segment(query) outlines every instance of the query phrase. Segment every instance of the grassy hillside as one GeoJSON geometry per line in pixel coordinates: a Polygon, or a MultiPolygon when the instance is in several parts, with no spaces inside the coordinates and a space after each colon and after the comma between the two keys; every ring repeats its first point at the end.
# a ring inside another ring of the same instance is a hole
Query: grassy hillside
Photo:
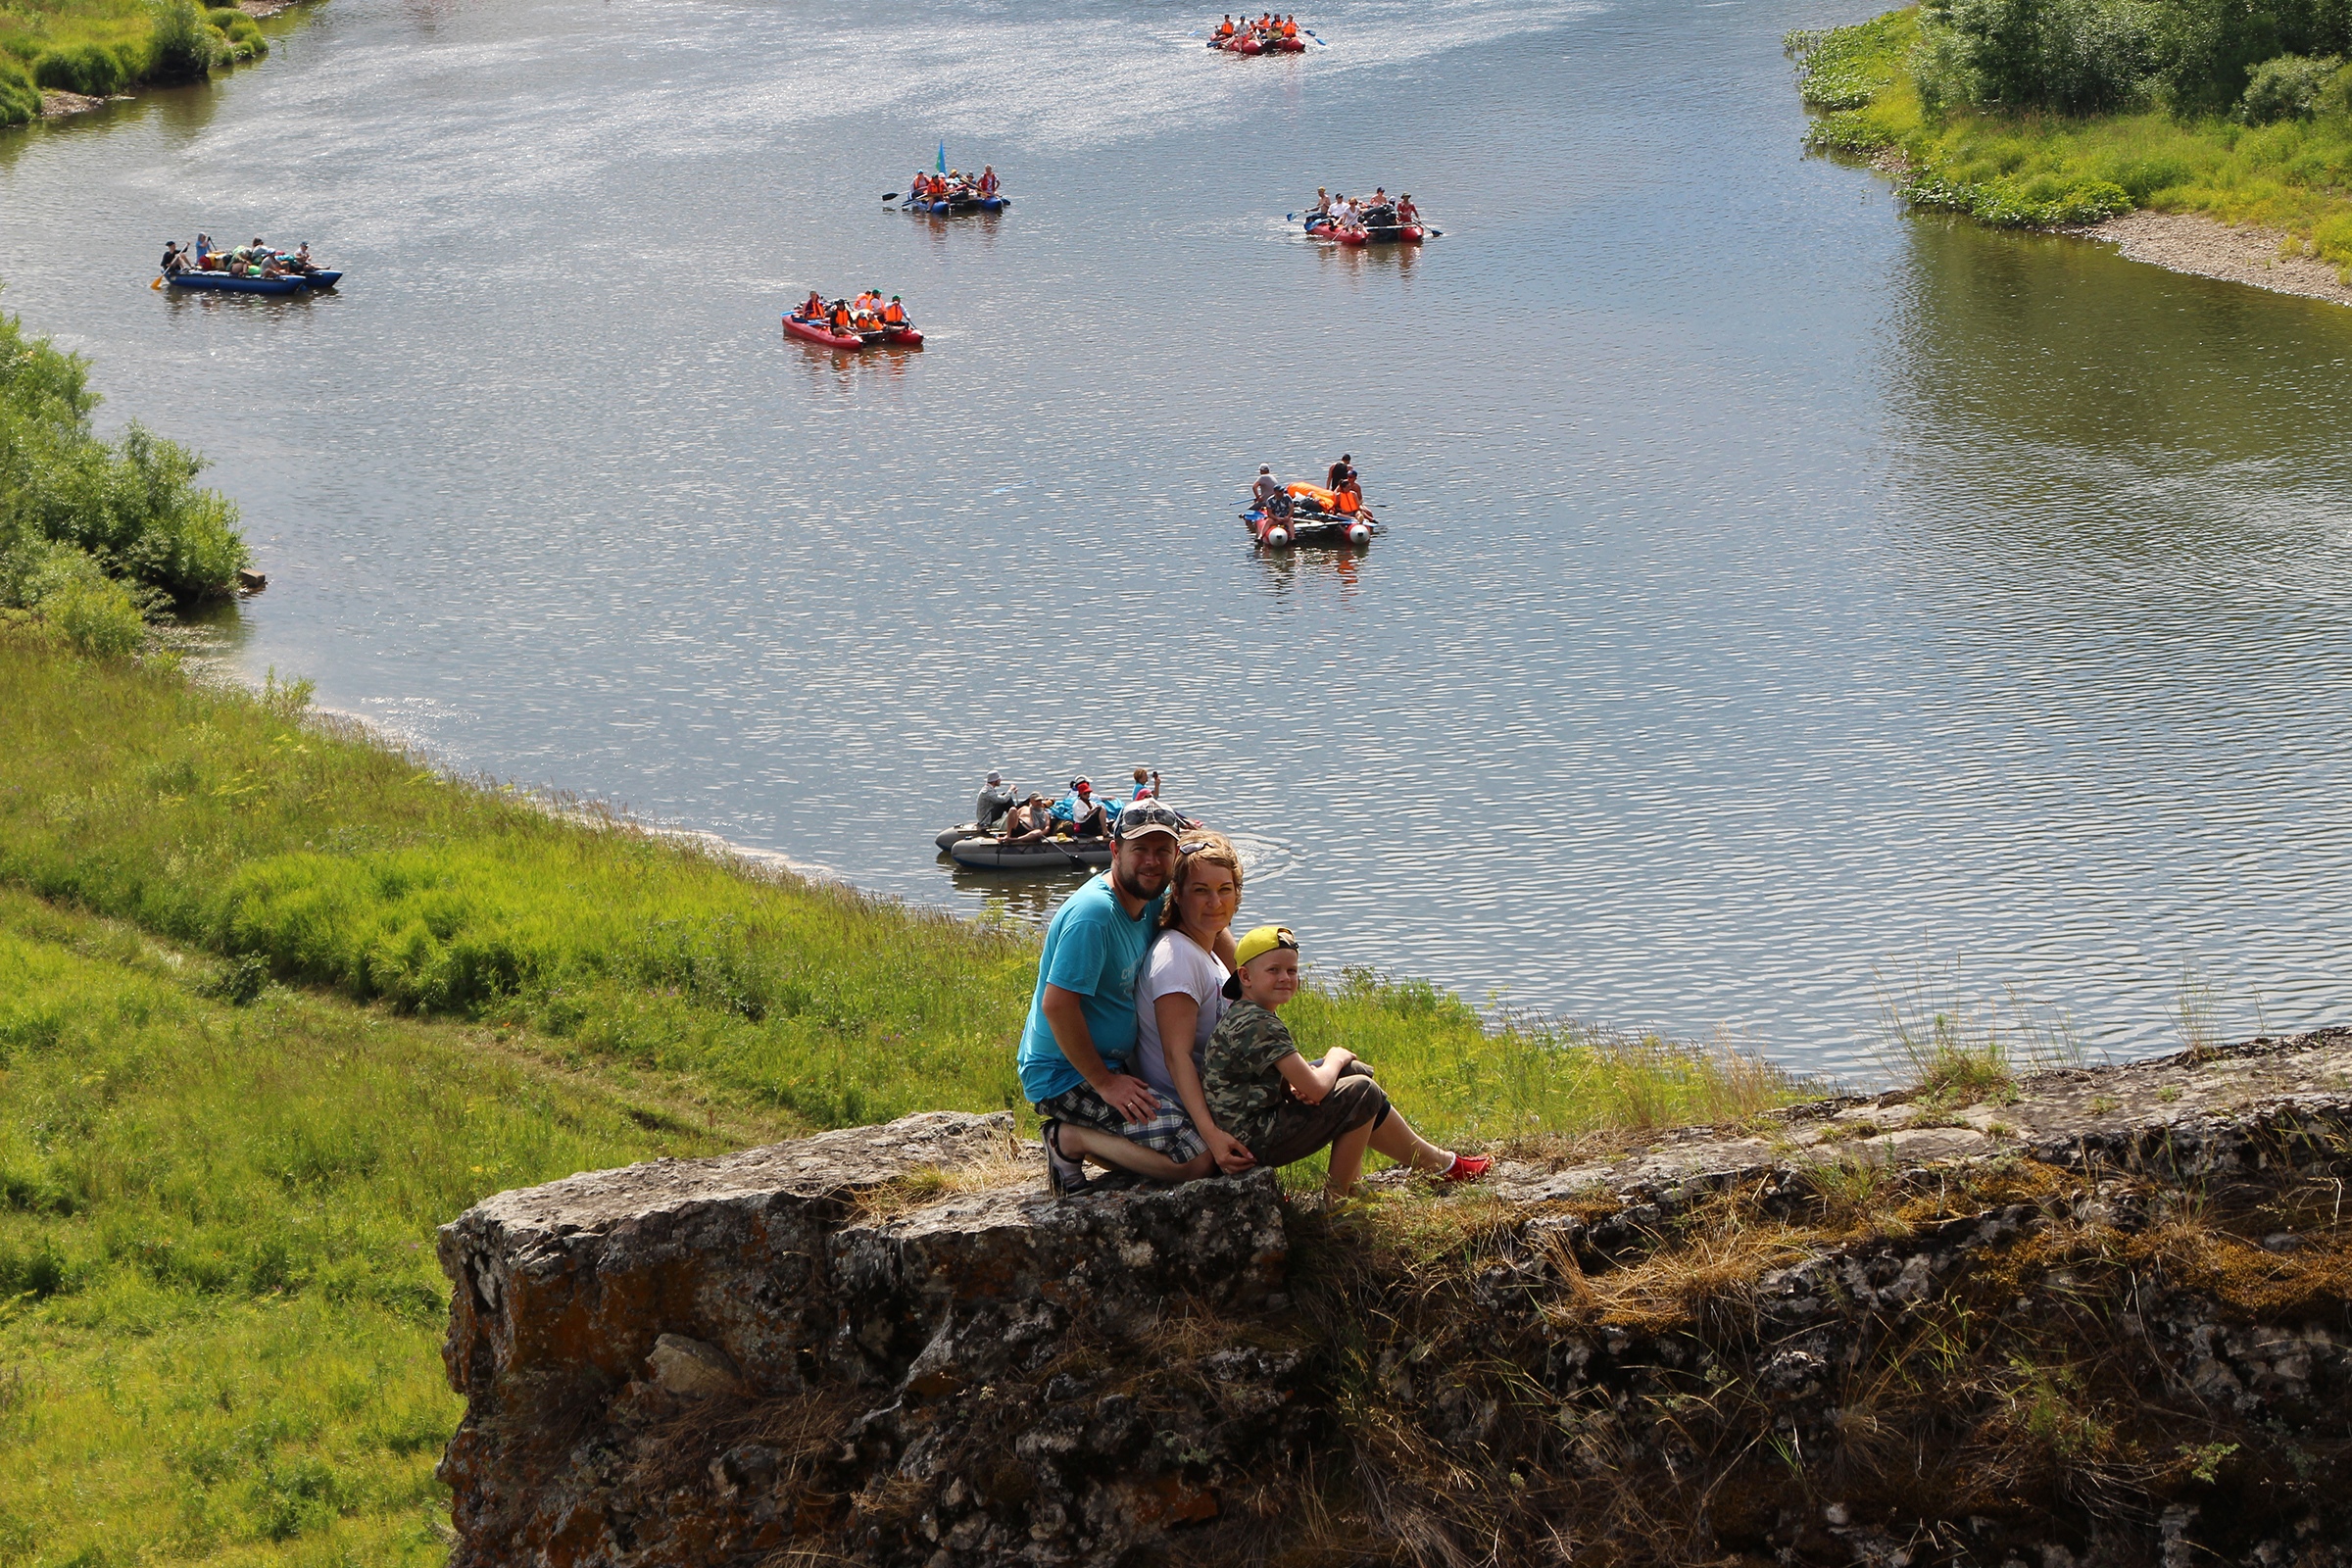
{"type": "Polygon", "coordinates": [[[125,91],[144,82],[186,82],[228,65],[266,56],[269,47],[257,24],[225,0],[209,10],[190,0],[11,0],[0,11],[0,126],[25,122],[39,114],[38,89],[49,88],[100,96],[125,91]]]}
{"type": "Polygon", "coordinates": [[[2135,208],[2205,214],[2232,223],[2252,222],[2286,230],[2304,252],[2352,268],[2352,73],[2339,57],[2280,56],[2227,75],[2227,94],[2178,92],[2153,74],[2117,89],[2118,101],[2094,112],[2070,113],[2013,87],[2006,103],[1969,100],[1948,31],[1915,6],[1851,27],[1789,35],[1803,97],[1825,113],[1808,137],[1817,148],[1874,155],[1898,172],[1901,194],[1916,204],[1950,208],[1998,225],[2046,226],[2086,222],[2135,208]]]}
{"type": "Polygon", "coordinates": [[[763,1142],[780,1123],[675,1101],[660,1083],[613,1073],[589,1080],[497,1048],[484,1028],[408,1020],[277,987],[248,993],[234,971],[122,926],[0,889],[0,1564],[439,1561],[441,1494],[429,1474],[459,1411],[438,1363],[447,1291],[433,1262],[432,1227],[487,1193],[590,1167],[763,1142]]]}

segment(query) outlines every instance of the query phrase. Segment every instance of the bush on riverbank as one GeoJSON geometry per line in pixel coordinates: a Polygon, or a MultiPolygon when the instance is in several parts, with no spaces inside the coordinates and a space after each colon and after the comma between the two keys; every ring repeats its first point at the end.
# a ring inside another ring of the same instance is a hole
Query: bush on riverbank
{"type": "Polygon", "coordinates": [[[188,450],[132,424],[118,443],[99,440],[89,422],[98,398],[88,390],[85,365],[43,339],[26,337],[18,318],[0,314],[0,609],[30,612],[89,653],[124,654],[139,646],[141,598],[152,607],[230,593],[248,558],[234,509],[221,495],[193,485],[203,462],[188,450]]]}
{"type": "Polygon", "coordinates": [[[1814,149],[1870,155],[1899,173],[1898,193],[1916,205],[1949,208],[1997,225],[2048,227],[2089,222],[2138,206],[2285,229],[2307,252],[2352,270],[2352,72],[2295,52],[2342,53],[2328,23],[2247,22],[2270,14],[2263,6],[2205,24],[2200,0],[2132,6],[2067,6],[2052,0],[2005,0],[1973,9],[1955,0],[1933,13],[1914,6],[1851,27],[1788,35],[1803,97],[1825,113],[1807,134],[1814,149]],[[2144,32],[2118,33],[2114,16],[2129,10],[2144,32]]]}

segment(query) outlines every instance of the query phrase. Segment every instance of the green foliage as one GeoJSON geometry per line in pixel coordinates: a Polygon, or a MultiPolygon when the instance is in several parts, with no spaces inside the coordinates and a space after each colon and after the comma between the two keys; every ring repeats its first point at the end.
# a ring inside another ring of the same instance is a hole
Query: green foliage
{"type": "Polygon", "coordinates": [[[2164,0],[1926,0],[1922,29],[1927,46],[1918,59],[1923,98],[1937,103],[1957,101],[1988,106],[2051,108],[2068,113],[2101,112],[2143,102],[2162,56],[2159,37],[2164,0]]]}
{"type": "Polygon", "coordinates": [[[2248,124],[2265,124],[2283,120],[2309,118],[2318,109],[2323,93],[2341,73],[2345,62],[2335,54],[2315,59],[2284,53],[2260,64],[2252,72],[2235,111],[2235,118],[2248,124]]]}
{"type": "Polygon", "coordinates": [[[40,114],[40,98],[38,89],[27,71],[14,60],[0,55],[0,127],[28,123],[40,114]]]}
{"type": "Polygon", "coordinates": [[[207,25],[204,14],[192,0],[158,0],[153,9],[149,54],[149,76],[161,82],[190,81],[205,76],[222,61],[226,52],[220,35],[207,25]]]}
{"type": "Polygon", "coordinates": [[[2043,228],[2086,224],[2132,210],[2134,204],[2128,190],[2111,181],[2094,177],[2070,180],[2062,174],[2042,174],[2025,181],[1995,180],[1979,183],[1924,174],[1903,181],[1898,193],[1915,206],[1957,210],[1992,226],[2043,228]]]}
{"type": "Polygon", "coordinates": [[[1799,93],[1806,104],[1828,110],[1849,110],[1867,104],[1901,62],[1918,37],[1916,12],[1898,10],[1863,24],[1822,31],[1792,31],[1784,38],[1784,52],[1796,59],[1799,93]]]}
{"type": "Polygon", "coordinates": [[[41,87],[102,97],[120,93],[135,79],[135,65],[124,60],[121,51],[92,43],[85,43],[40,56],[34,67],[34,81],[41,87]]]}
{"type": "Polygon", "coordinates": [[[24,333],[15,317],[0,316],[0,607],[37,611],[82,648],[119,653],[136,644],[137,592],[183,601],[230,592],[248,557],[230,502],[192,483],[203,463],[186,449],[132,424],[118,443],[99,440],[89,422],[97,399],[88,389],[83,362],[24,333]]]}

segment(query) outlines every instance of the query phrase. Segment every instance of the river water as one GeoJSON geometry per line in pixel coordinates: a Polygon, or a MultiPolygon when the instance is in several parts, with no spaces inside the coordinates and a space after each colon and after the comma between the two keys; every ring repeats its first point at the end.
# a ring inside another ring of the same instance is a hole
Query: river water
{"type": "Polygon", "coordinates": [[[240,666],[314,676],[321,697],[469,770],[577,789],[909,899],[1034,919],[1071,885],[952,873],[929,846],[993,764],[1040,787],[1155,765],[1174,799],[1245,836],[1257,869],[1243,915],[1297,925],[1313,959],[1429,977],[1479,1002],[1747,1043],[1812,1071],[1868,1078],[1881,1063],[1880,1001],[1919,989],[1964,1004],[2010,997],[2098,1054],[2164,1049],[2185,995],[2225,1033],[2327,1018],[2352,953],[2352,313],[2136,267],[2083,242],[1997,235],[1897,210],[1875,177],[1804,155],[1780,32],[1863,17],[1868,4],[1344,0],[1307,19],[1330,42],[1296,60],[1235,61],[1200,48],[1197,9],[1099,0],[1040,12],[1006,4],[339,0],[278,26],[275,57],[215,84],[0,138],[0,248],[10,309],[93,358],[110,426],[133,416],[211,454],[272,580],[230,632],[240,666]],[[1364,555],[1253,555],[1234,505],[1260,461],[1304,478],[1347,449],[1391,531],[1364,555]],[[170,298],[145,287],[164,238],[312,240],[350,282],[307,303],[170,298]],[[1417,253],[1332,255],[1285,229],[1313,187],[1410,189],[1446,235],[1417,253]],[[848,361],[780,337],[787,301],[871,283],[911,301],[928,348],[848,361]],[[944,137],[952,163],[993,162],[1016,200],[1001,221],[930,222],[881,206],[944,137]]]}

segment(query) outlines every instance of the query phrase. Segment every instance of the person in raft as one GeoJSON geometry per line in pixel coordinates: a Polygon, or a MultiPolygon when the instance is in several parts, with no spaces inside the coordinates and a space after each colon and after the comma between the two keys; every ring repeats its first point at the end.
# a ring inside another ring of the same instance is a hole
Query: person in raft
{"type": "Polygon", "coordinates": [[[1368,1146],[1408,1168],[1450,1182],[1478,1180],[1492,1168],[1489,1157],[1451,1153],[1423,1140],[1394,1108],[1366,1066],[1345,1048],[1334,1048],[1315,1063],[1305,1061],[1276,1012],[1298,990],[1298,943],[1287,927],[1263,926],[1252,929],[1236,944],[1234,974],[1224,988],[1231,1002],[1206,1041],[1201,1067],[1203,1109],[1215,1126],[1242,1142],[1256,1164],[1281,1167],[1330,1147],[1327,1196],[1346,1197],[1354,1189],[1368,1146]]]}
{"type": "Polygon", "coordinates": [[[982,834],[995,834],[1020,799],[1017,792],[1005,782],[1001,771],[992,770],[987,774],[984,786],[976,798],[974,824],[982,834]]]}
{"type": "Polygon", "coordinates": [[[1207,1107],[1201,1077],[1202,1053],[1229,1002],[1224,989],[1231,973],[1219,953],[1233,951],[1229,927],[1239,906],[1243,877],[1241,858],[1230,841],[1215,833],[1193,833],[1183,839],[1154,942],[1136,990],[1138,1036],[1135,1070],[1164,1101],[1183,1105],[1207,1152],[1221,1170],[1238,1174],[1256,1162],[1246,1144],[1221,1127],[1207,1107]]]}
{"type": "Polygon", "coordinates": [[[1053,815],[1077,837],[1100,837],[1109,832],[1111,825],[1108,810],[1101,799],[1093,794],[1091,779],[1081,776],[1071,780],[1069,793],[1053,807],[1053,815]]]}
{"type": "Polygon", "coordinates": [[[1216,1167],[1184,1110],[1130,1071],[1138,1039],[1136,986],[1178,857],[1181,818],[1154,800],[1131,802],[1117,816],[1112,865],[1066,900],[1046,928],[1036,990],[1019,1045],[1017,1062],[1022,1089],[1041,1119],[1052,1189],[1057,1196],[1084,1190],[1086,1160],[1166,1183],[1206,1175],[1216,1167]]]}

